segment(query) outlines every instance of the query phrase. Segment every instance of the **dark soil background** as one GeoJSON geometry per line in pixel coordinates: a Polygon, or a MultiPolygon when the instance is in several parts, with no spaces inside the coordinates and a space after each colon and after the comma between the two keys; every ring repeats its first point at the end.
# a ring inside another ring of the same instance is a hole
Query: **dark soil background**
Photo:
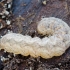
{"type": "MultiPolygon", "coordinates": [[[[56,17],[61,19],[68,23],[69,27],[70,25],[70,0],[46,0],[44,1],[46,1],[46,4],[43,4],[43,2],[44,0],[18,0],[13,0],[12,9],[11,8],[12,12],[11,16],[10,18],[12,23],[10,24],[12,25],[4,26],[4,28],[0,29],[0,36],[6,35],[5,34],[9,31],[11,31],[16,33],[20,33],[24,35],[27,35],[25,34],[32,36],[32,37],[36,36],[40,37],[41,36],[37,33],[36,29],[38,21],[42,20],[41,19],[41,18],[48,17],[56,17]]],[[[58,57],[54,57],[50,59],[44,59],[40,57],[36,58],[34,58],[30,56],[28,56],[26,57],[19,54],[20,55],[13,55],[13,53],[9,53],[3,50],[0,51],[0,70],[70,70],[70,48],[68,48],[65,53],[61,56],[58,57]],[[3,57],[7,60],[4,61],[3,59],[2,61],[3,57]]],[[[2,8],[1,6],[0,8],[2,8]]]]}

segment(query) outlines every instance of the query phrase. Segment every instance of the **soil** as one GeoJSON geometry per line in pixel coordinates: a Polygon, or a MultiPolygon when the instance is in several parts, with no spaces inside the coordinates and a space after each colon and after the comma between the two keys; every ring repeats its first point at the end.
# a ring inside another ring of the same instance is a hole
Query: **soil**
{"type": "MultiPolygon", "coordinates": [[[[3,28],[0,29],[0,37],[1,37],[7,33],[9,32],[20,33],[24,35],[29,35],[33,37],[35,36],[42,37],[42,36],[38,34],[36,29],[38,21],[42,20],[41,19],[41,18],[48,17],[56,17],[61,19],[68,23],[69,27],[70,25],[70,1],[68,0],[45,0],[45,2],[47,3],[43,4],[43,2],[44,0],[20,0],[16,1],[18,0],[13,0],[11,11],[12,11],[12,15],[11,13],[10,16],[5,16],[9,18],[6,18],[8,19],[12,22],[11,23],[10,25],[6,25],[5,22],[6,19],[5,19],[0,18],[0,22],[4,22],[3,25],[4,25],[3,28]]],[[[58,57],[54,57],[50,59],[44,59],[40,57],[36,58],[32,58],[34,57],[28,56],[26,57],[19,54],[20,55],[14,55],[16,54],[6,52],[5,50],[1,50],[0,53],[0,70],[70,70],[70,48],[68,48],[64,54],[58,57]]],[[[0,8],[0,13],[3,8],[1,4],[0,5],[1,5],[0,8]]]]}

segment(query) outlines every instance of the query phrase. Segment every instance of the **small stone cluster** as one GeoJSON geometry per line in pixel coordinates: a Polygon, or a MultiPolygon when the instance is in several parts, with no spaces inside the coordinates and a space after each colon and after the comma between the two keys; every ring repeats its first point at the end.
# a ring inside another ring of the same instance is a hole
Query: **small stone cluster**
{"type": "Polygon", "coordinates": [[[0,3],[0,29],[4,28],[6,26],[11,24],[11,17],[10,19],[11,15],[11,10],[12,4],[12,0],[1,0],[0,3]]]}

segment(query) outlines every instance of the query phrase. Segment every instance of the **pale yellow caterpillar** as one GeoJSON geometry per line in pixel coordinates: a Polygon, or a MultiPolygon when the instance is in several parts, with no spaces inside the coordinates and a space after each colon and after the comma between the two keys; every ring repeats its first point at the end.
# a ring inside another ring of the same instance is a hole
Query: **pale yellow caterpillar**
{"type": "Polygon", "coordinates": [[[65,51],[70,45],[70,27],[65,22],[58,18],[52,17],[48,17],[50,18],[42,18],[42,19],[39,23],[38,21],[37,29],[38,33],[44,35],[45,35],[45,37],[41,39],[42,38],[36,37],[32,38],[31,36],[25,35],[25,36],[20,34],[14,33],[9,33],[3,36],[0,40],[0,49],[3,49],[7,51],[7,52],[11,52],[15,54],[20,54],[24,56],[28,56],[29,55],[33,57],[37,57],[41,56],[41,57],[46,59],[51,58],[54,56],[58,56],[62,55],[65,51]]]}

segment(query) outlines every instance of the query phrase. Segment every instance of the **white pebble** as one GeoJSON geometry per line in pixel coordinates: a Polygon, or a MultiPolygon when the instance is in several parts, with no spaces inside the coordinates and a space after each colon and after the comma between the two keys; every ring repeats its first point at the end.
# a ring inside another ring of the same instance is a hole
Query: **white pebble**
{"type": "Polygon", "coordinates": [[[2,17],[3,18],[5,18],[4,14],[2,17]]]}
{"type": "Polygon", "coordinates": [[[7,15],[9,15],[9,12],[5,10],[2,12],[7,15]]]}
{"type": "Polygon", "coordinates": [[[7,23],[5,24],[10,25],[11,23],[11,21],[7,20],[6,21],[7,23]]]}
{"type": "Polygon", "coordinates": [[[11,8],[11,6],[12,5],[8,4],[8,8],[11,8]]]}
{"type": "Polygon", "coordinates": [[[1,61],[5,62],[5,61],[10,59],[8,58],[4,58],[6,57],[1,56],[1,61]]]}

